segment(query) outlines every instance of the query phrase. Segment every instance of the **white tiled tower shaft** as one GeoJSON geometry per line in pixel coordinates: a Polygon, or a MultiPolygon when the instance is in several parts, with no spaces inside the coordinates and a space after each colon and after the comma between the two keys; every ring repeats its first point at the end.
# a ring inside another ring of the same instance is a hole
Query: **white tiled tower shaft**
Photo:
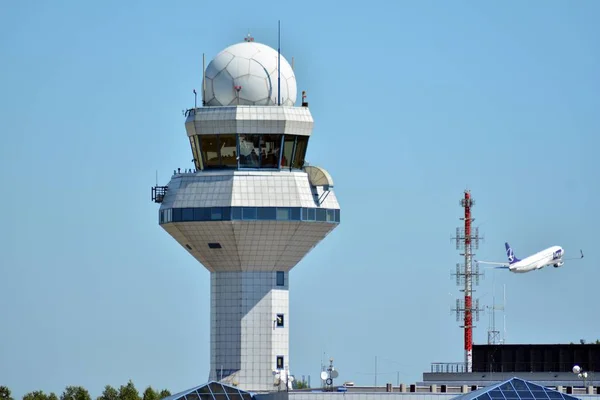
{"type": "Polygon", "coordinates": [[[246,382],[264,382],[265,390],[273,389],[273,361],[281,356],[285,366],[289,364],[289,316],[288,274],[284,272],[282,281],[278,282],[276,272],[212,272],[211,277],[211,371],[210,380],[220,380],[224,378],[235,384],[246,382]],[[278,321],[277,316],[283,316],[283,321],[278,321]]]}
{"type": "Polygon", "coordinates": [[[279,107],[273,99],[272,82],[276,82],[276,76],[256,77],[266,71],[273,71],[273,50],[263,45],[256,47],[249,43],[233,46],[221,53],[207,69],[208,90],[211,96],[207,106],[188,110],[185,125],[192,151],[195,170],[176,170],[167,186],[158,186],[153,189],[153,200],[160,203],[159,224],[192,256],[210,271],[211,283],[210,321],[211,325],[210,366],[209,379],[231,384],[248,391],[269,391],[284,388],[289,369],[289,271],[340,223],[340,208],[334,191],[332,178],[324,169],[306,165],[304,159],[313,127],[313,120],[307,104],[303,102],[302,107],[294,107],[296,92],[295,79],[291,68],[285,69],[286,98],[279,107]],[[239,100],[230,91],[235,88],[239,93],[239,100]]]}

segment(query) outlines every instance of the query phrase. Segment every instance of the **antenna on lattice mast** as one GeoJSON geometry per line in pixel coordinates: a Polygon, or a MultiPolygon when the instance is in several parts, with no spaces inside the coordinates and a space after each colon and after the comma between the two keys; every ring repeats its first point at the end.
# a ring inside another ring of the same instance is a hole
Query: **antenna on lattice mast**
{"type": "Polygon", "coordinates": [[[503,313],[503,330],[504,330],[502,342],[503,342],[504,345],[506,342],[506,313],[505,309],[506,305],[506,286],[504,283],[503,288],[503,308],[504,306],[503,313]]]}
{"type": "Polygon", "coordinates": [[[500,331],[496,329],[496,322],[495,315],[496,311],[504,311],[504,304],[500,305],[501,306],[496,305],[495,298],[495,275],[494,273],[493,285],[493,289],[492,306],[487,306],[486,308],[491,311],[489,315],[488,340],[488,344],[500,344],[504,343],[504,339],[500,339],[500,331]]]}
{"type": "Polygon", "coordinates": [[[475,203],[472,198],[469,190],[464,190],[464,196],[459,203],[464,209],[464,217],[460,219],[464,221],[464,227],[460,227],[456,228],[456,236],[453,238],[456,242],[456,248],[465,251],[459,254],[464,257],[464,264],[456,264],[456,273],[451,274],[456,276],[456,282],[458,286],[465,286],[460,290],[464,292],[464,299],[456,299],[456,306],[453,310],[456,314],[457,322],[462,315],[465,323],[461,326],[464,330],[465,372],[472,372],[473,321],[473,313],[477,322],[479,319],[479,314],[482,310],[479,306],[479,299],[473,299],[473,284],[478,285],[480,275],[478,262],[473,267],[473,258],[474,254],[473,249],[477,250],[479,247],[479,241],[484,239],[479,236],[478,227],[472,228],[472,223],[474,220],[471,215],[471,209],[475,203]]]}

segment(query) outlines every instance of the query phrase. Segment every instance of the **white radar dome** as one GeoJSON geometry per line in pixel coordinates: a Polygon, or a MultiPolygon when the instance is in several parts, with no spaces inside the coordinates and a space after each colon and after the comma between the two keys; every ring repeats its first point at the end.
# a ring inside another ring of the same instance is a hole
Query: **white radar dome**
{"type": "MultiPolygon", "coordinates": [[[[278,105],[278,52],[269,46],[251,41],[246,41],[228,47],[219,53],[208,65],[205,72],[206,83],[204,97],[205,106],[250,105],[278,105]]],[[[294,72],[285,58],[281,55],[280,62],[280,91],[281,105],[292,106],[296,103],[297,90],[294,72]]]]}

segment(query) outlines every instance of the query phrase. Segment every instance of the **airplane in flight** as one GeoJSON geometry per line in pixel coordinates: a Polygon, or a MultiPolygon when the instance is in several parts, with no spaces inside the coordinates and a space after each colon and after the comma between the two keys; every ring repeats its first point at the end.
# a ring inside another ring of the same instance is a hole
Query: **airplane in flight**
{"type": "Polygon", "coordinates": [[[508,260],[509,261],[506,263],[481,261],[476,260],[477,263],[484,264],[499,265],[498,269],[507,269],[515,273],[525,273],[533,270],[537,270],[547,266],[552,265],[556,268],[563,266],[565,260],[571,260],[580,259],[584,257],[582,250],[580,250],[581,254],[581,257],[566,259],[564,258],[565,250],[560,246],[553,246],[522,259],[517,258],[514,254],[513,250],[508,243],[505,243],[506,252],[508,260]]]}

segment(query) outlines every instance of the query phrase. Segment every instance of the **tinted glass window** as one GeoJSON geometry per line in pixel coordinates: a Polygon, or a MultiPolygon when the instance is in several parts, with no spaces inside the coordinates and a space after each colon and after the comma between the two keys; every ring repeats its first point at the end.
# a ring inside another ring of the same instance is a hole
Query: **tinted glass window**
{"type": "Polygon", "coordinates": [[[285,284],[285,276],[283,271],[277,271],[276,276],[276,282],[277,286],[284,286],[285,284]]]}
{"type": "Polygon", "coordinates": [[[189,137],[189,138],[193,156],[193,161],[195,165],[196,169],[200,169],[199,162],[198,164],[199,156],[198,149],[195,144],[195,138],[198,136],[193,136],[189,137]]]}
{"type": "Polygon", "coordinates": [[[219,147],[221,155],[221,159],[222,165],[230,167],[237,167],[237,148],[236,135],[219,135],[219,147]]]}
{"type": "Polygon", "coordinates": [[[276,219],[279,220],[289,220],[290,218],[290,209],[288,208],[277,208],[277,212],[276,219]]]}
{"type": "Polygon", "coordinates": [[[237,220],[243,219],[242,218],[242,208],[236,207],[234,208],[232,208],[232,219],[237,220]]]}
{"type": "Polygon", "coordinates": [[[261,160],[261,167],[268,168],[277,168],[279,160],[279,156],[281,148],[281,139],[282,135],[262,135],[261,150],[260,158],[261,160]]]}
{"type": "Polygon", "coordinates": [[[327,221],[329,222],[333,222],[335,219],[335,210],[331,209],[332,210],[327,210],[327,221]]]}
{"type": "Polygon", "coordinates": [[[293,220],[297,221],[300,220],[301,214],[301,208],[297,207],[293,207],[295,208],[291,208],[291,212],[290,219],[293,220]]]}
{"type": "Polygon", "coordinates": [[[220,162],[218,150],[218,139],[216,135],[200,135],[201,151],[203,158],[204,163],[206,167],[212,167],[219,166],[220,162]]]}
{"type": "Polygon", "coordinates": [[[283,153],[281,161],[281,166],[284,167],[289,167],[292,159],[295,140],[295,136],[293,135],[285,135],[284,138],[284,142],[283,153]]]}
{"type": "Polygon", "coordinates": [[[316,209],[316,220],[319,221],[326,221],[326,211],[328,210],[322,209],[316,209]]]}
{"type": "Polygon", "coordinates": [[[304,165],[304,160],[307,147],[308,140],[308,136],[298,136],[297,139],[296,146],[294,154],[294,159],[292,163],[292,168],[302,168],[304,165]]]}
{"type": "Polygon", "coordinates": [[[257,210],[257,218],[260,220],[274,220],[276,216],[276,212],[275,208],[261,207],[260,206],[257,210]]]}
{"type": "Polygon", "coordinates": [[[214,220],[221,220],[222,218],[222,212],[221,207],[212,207],[211,210],[211,219],[214,220]]]}
{"type": "Polygon", "coordinates": [[[201,152],[200,147],[200,139],[198,135],[195,135],[190,138],[193,150],[193,157],[194,155],[196,169],[201,170],[203,169],[203,165],[201,152]]]}
{"type": "Polygon", "coordinates": [[[240,141],[240,166],[243,167],[258,168],[260,164],[260,135],[240,135],[239,139],[240,141]]]}
{"type": "Polygon", "coordinates": [[[245,220],[252,220],[257,219],[257,209],[254,207],[244,207],[243,210],[242,218],[245,220]]]}
{"type": "Polygon", "coordinates": [[[194,217],[194,209],[192,208],[183,208],[182,211],[182,220],[185,221],[193,221],[194,217]]]}
{"type": "Polygon", "coordinates": [[[210,209],[204,208],[196,208],[194,211],[194,220],[199,221],[203,221],[210,220],[210,209]]]}

